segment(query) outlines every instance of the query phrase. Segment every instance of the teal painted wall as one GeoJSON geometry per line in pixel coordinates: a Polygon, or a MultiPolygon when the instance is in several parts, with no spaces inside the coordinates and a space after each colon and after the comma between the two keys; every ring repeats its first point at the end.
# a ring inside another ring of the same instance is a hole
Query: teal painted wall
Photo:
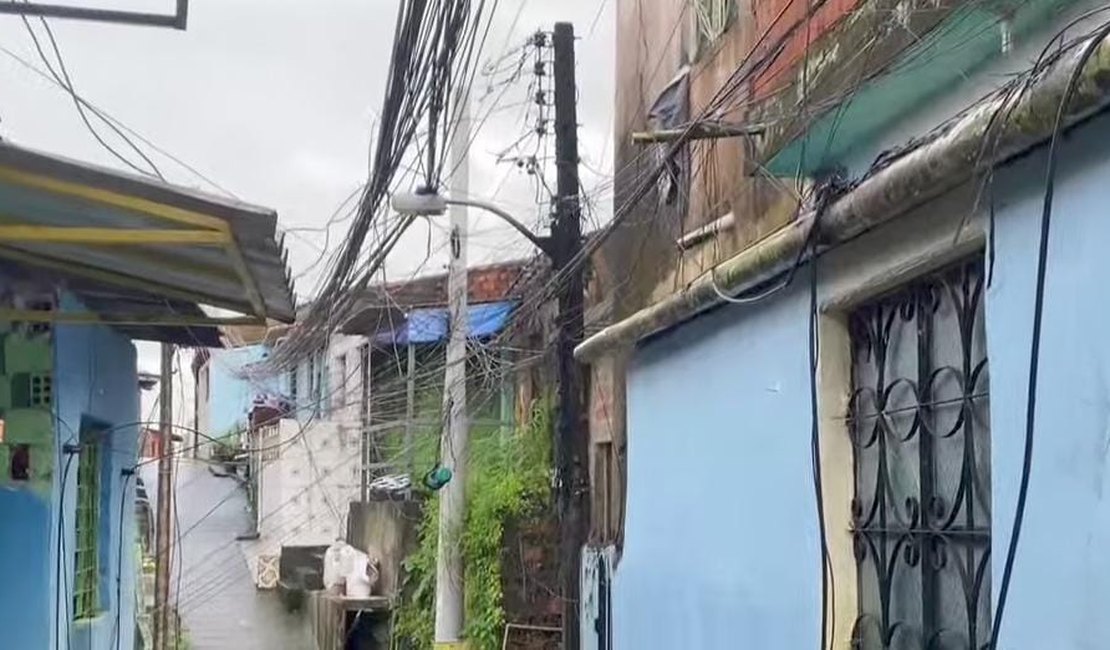
{"type": "MultiPolygon", "coordinates": [[[[1045,42],[1071,17],[1097,4],[1096,0],[1006,0],[990,5],[971,1],[919,40],[918,44],[908,48],[886,72],[851,93],[850,100],[830,109],[813,124],[807,137],[796,139],[766,164],[777,175],[794,176],[805,155],[803,169],[808,172],[844,165],[854,176],[867,170],[881,151],[904,144],[909,138],[925,134],[942,121],[956,115],[973,102],[993,91],[1001,80],[1028,68],[1039,54],[1045,42]],[[1003,34],[998,11],[1009,7],[1010,51],[1003,53],[1003,34]]],[[[889,18],[891,30],[903,29],[893,11],[889,18]]],[[[859,53],[840,51],[842,61],[859,53]]]]}
{"type": "Polygon", "coordinates": [[[41,383],[52,371],[52,342],[49,332],[29,333],[26,328],[3,323],[0,338],[0,407],[4,421],[4,444],[0,446],[0,571],[0,624],[15,647],[47,647],[51,617],[49,585],[53,560],[48,542],[51,537],[52,496],[54,484],[55,427],[49,402],[32,404],[28,402],[32,380],[41,383]],[[16,445],[30,444],[30,482],[10,481],[10,455],[16,445]]]}
{"type": "MultiPolygon", "coordinates": [[[[135,554],[134,483],[129,481],[125,495],[122,470],[133,467],[137,461],[139,398],[135,348],[129,340],[110,328],[75,325],[57,327],[55,331],[55,404],[59,445],[74,441],[83,419],[91,419],[107,427],[101,448],[102,478],[100,555],[102,613],[90,621],[60,625],[58,632],[63,636],[55,647],[70,648],[115,649],[118,643],[120,648],[133,648],[135,554]],[[120,599],[116,597],[117,580],[122,574],[120,599]],[[115,626],[118,607],[120,626],[115,626]],[[122,566],[118,554],[122,545],[122,566]]],[[[55,504],[61,496],[63,519],[63,543],[61,589],[56,571],[51,585],[52,593],[59,594],[54,606],[64,623],[72,621],[73,562],[77,459],[72,460],[69,472],[65,472],[66,454],[60,452],[57,462],[55,504]]],[[[58,526],[57,511],[50,524],[55,531],[58,526]]],[[[77,308],[76,303],[66,303],[67,307],[77,308]]]]}
{"type": "MultiPolygon", "coordinates": [[[[42,491],[8,486],[0,489],[0,606],[0,647],[17,649],[60,648],[107,650],[133,647],[134,620],[134,525],[133,484],[125,491],[121,470],[135,466],[139,412],[135,349],[129,340],[107,327],[81,326],[56,326],[53,336],[53,459],[53,468],[42,491]],[[88,622],[72,623],[77,457],[62,452],[63,445],[76,442],[83,418],[95,420],[109,427],[101,447],[101,532],[98,540],[102,612],[88,622]],[[122,567],[121,594],[117,600],[116,584],[122,567]],[[117,555],[121,542],[124,550],[121,568],[117,555]],[[121,612],[120,625],[116,627],[116,611],[121,612]]],[[[66,301],[63,308],[81,308],[75,303],[66,301]]]]}

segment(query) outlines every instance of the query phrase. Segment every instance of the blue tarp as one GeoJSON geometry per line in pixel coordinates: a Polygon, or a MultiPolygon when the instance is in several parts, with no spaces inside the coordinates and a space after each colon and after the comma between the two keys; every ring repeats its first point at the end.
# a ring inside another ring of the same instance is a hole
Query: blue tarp
{"type": "MultiPolygon", "coordinates": [[[[404,325],[391,332],[382,332],[375,337],[378,344],[416,344],[433,343],[446,340],[449,330],[449,313],[446,307],[414,309],[408,313],[404,325]]],[[[487,338],[501,331],[506,325],[515,305],[513,301],[496,302],[468,305],[468,338],[476,339],[487,338]]]]}

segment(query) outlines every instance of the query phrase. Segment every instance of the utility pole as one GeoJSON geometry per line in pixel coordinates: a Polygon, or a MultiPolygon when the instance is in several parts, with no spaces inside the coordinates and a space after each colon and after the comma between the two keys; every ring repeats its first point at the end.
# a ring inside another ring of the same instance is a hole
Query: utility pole
{"type": "Polygon", "coordinates": [[[580,369],[573,355],[574,348],[584,337],[584,261],[576,259],[582,249],[581,216],[579,198],[579,162],[577,128],[574,32],[572,23],[555,23],[553,39],[554,61],[555,147],[557,176],[557,192],[551,242],[553,266],[557,274],[576,262],[580,268],[568,275],[559,289],[557,325],[558,411],[554,445],[556,466],[557,507],[560,525],[559,566],[563,600],[563,650],[580,650],[579,606],[581,551],[587,539],[589,522],[588,431],[583,420],[583,384],[580,369]]]}
{"type": "Polygon", "coordinates": [[[154,626],[154,650],[168,650],[171,646],[171,632],[173,628],[169,609],[169,593],[172,546],[171,516],[174,485],[172,454],[172,370],[174,346],[164,342],[161,346],[160,411],[160,453],[159,457],[156,538],[156,557],[154,626]]]}
{"type": "MultiPolygon", "coordinates": [[[[469,429],[466,390],[468,270],[467,266],[468,208],[458,204],[450,206],[449,263],[448,275],[449,339],[446,354],[443,431],[440,464],[451,471],[451,478],[440,494],[435,611],[435,641],[438,647],[451,647],[461,641],[464,618],[464,568],[461,553],[461,536],[466,510],[465,492],[469,429]]],[[[468,97],[461,93],[458,102],[458,121],[450,144],[451,197],[467,197],[469,177],[468,151],[470,132],[468,97]]]]}

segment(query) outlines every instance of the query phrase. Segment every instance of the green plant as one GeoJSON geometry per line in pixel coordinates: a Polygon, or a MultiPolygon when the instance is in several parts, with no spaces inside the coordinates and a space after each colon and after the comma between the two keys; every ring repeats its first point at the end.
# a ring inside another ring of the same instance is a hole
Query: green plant
{"type": "Polygon", "coordinates": [[[212,440],[212,447],[211,456],[214,461],[228,463],[234,461],[239,451],[239,433],[235,428],[212,440]]]}
{"type": "MultiPolygon", "coordinates": [[[[502,589],[501,556],[505,521],[550,506],[550,409],[546,402],[537,405],[528,426],[507,435],[496,429],[472,431],[468,468],[467,517],[460,539],[465,566],[466,639],[475,650],[499,648],[505,620],[502,589]]],[[[415,648],[431,647],[434,622],[435,569],[438,540],[438,498],[433,494],[426,502],[419,533],[419,546],[405,561],[407,577],[405,594],[397,615],[395,637],[415,648]]]]}

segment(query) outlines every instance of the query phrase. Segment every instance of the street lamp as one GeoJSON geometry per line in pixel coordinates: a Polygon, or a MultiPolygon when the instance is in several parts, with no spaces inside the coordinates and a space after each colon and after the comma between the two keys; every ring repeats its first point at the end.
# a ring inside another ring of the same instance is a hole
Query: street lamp
{"type": "Polygon", "coordinates": [[[465,208],[476,208],[492,213],[506,222],[554,261],[555,253],[550,238],[537,236],[506,211],[488,202],[466,199],[448,199],[426,188],[416,192],[392,195],[391,204],[396,213],[409,217],[441,216],[448,212],[448,207],[456,207],[451,216],[451,249],[448,277],[449,338],[447,343],[444,397],[444,421],[446,425],[441,446],[441,459],[434,480],[428,482],[441,488],[436,578],[435,629],[436,642],[456,642],[462,629],[463,594],[461,584],[464,572],[457,539],[451,539],[460,533],[465,517],[465,489],[469,431],[466,401],[466,366],[468,270],[465,262],[467,223],[465,208]]]}
{"type": "Polygon", "coordinates": [[[393,209],[401,215],[410,216],[442,216],[447,212],[447,208],[453,205],[480,209],[493,214],[507,223],[549,257],[552,256],[550,237],[536,235],[512,215],[494,204],[485,201],[470,199],[450,199],[431,191],[424,190],[410,193],[394,194],[391,202],[393,209]]]}
{"type": "MultiPolygon", "coordinates": [[[[555,341],[558,409],[554,441],[556,507],[559,519],[559,579],[563,598],[562,616],[563,646],[568,650],[581,649],[579,623],[581,553],[589,532],[589,438],[584,416],[583,381],[572,352],[584,333],[584,262],[579,195],[574,33],[571,23],[556,23],[552,38],[555,117],[554,121],[556,182],[550,237],[538,236],[505,211],[490,203],[466,199],[447,199],[428,187],[414,194],[397,194],[392,199],[393,209],[406,216],[440,216],[451,210],[451,249],[448,290],[452,327],[448,344],[445,401],[450,436],[444,437],[444,454],[447,461],[460,460],[459,468],[465,472],[465,455],[454,452],[465,449],[468,434],[466,417],[459,407],[465,404],[466,313],[467,285],[465,256],[467,227],[466,208],[473,207],[494,214],[510,225],[548,257],[559,282],[553,287],[558,304],[555,341]]],[[[448,535],[458,533],[465,508],[464,494],[465,476],[456,471],[441,494],[439,547],[437,551],[435,642],[448,644],[460,641],[463,604],[462,581],[463,569],[457,539],[445,545],[448,535]]],[[[450,194],[461,197],[467,195],[469,130],[468,114],[464,112],[452,138],[453,169],[450,194]]]]}

